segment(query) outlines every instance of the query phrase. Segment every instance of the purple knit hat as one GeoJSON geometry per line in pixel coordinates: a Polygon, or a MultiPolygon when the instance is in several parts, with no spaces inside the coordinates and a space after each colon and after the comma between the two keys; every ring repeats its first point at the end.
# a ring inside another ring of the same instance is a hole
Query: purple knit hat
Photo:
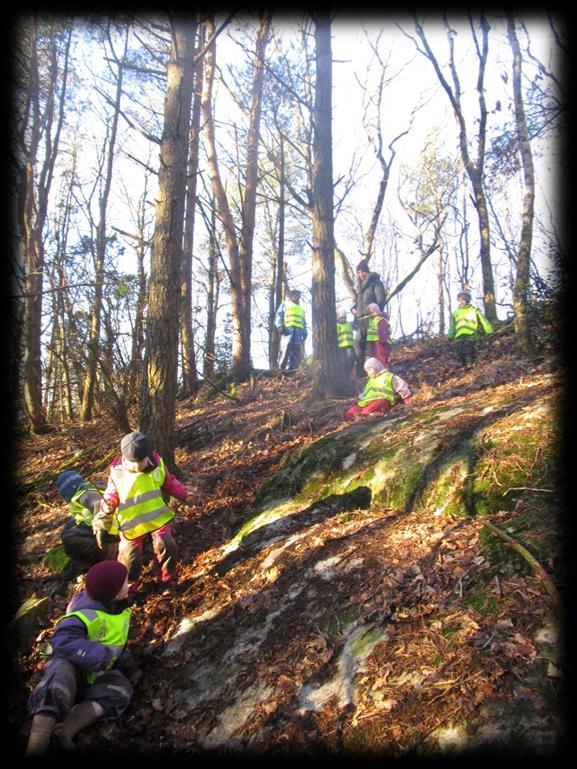
{"type": "Polygon", "coordinates": [[[116,560],[106,560],[96,564],[90,568],[85,577],[85,584],[88,595],[93,599],[102,602],[107,602],[114,599],[124,584],[128,573],[125,565],[116,560]]]}

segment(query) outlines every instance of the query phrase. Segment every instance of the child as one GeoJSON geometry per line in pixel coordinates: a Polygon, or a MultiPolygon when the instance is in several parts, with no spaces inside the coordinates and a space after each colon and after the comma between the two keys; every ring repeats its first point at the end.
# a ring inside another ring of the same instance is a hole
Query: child
{"type": "Polygon", "coordinates": [[[385,314],[376,303],[370,303],[367,308],[370,317],[366,337],[366,348],[367,358],[376,358],[382,363],[385,368],[388,368],[390,355],[389,324],[388,320],[385,314]]]}
{"type": "Polygon", "coordinates": [[[398,400],[402,400],[405,405],[409,403],[411,394],[408,384],[400,377],[387,370],[377,358],[370,358],[365,361],[364,368],[369,377],[363,391],[360,395],[356,404],[352,405],[345,413],[345,421],[353,421],[356,416],[367,416],[373,413],[385,413],[393,407],[398,400]]]}
{"type": "Polygon", "coordinates": [[[56,482],[59,493],[69,504],[69,510],[71,517],[64,526],[61,532],[61,539],[65,552],[70,559],[70,563],[62,573],[64,577],[75,576],[86,571],[94,564],[104,559],[115,559],[117,554],[117,537],[108,534],[102,541],[102,549],[98,544],[92,528],[93,518],[100,508],[101,494],[95,486],[75,471],[67,470],[60,474],[56,482]]]}
{"type": "Polygon", "coordinates": [[[448,338],[453,341],[458,359],[462,365],[469,366],[473,364],[476,352],[476,343],[479,338],[479,326],[486,335],[493,333],[493,327],[486,317],[476,308],[471,305],[471,294],[467,291],[462,291],[457,294],[457,298],[459,307],[453,312],[448,333],[448,338]]]}
{"type": "Polygon", "coordinates": [[[279,353],[280,359],[279,367],[283,370],[297,370],[302,360],[307,333],[307,327],[304,309],[300,304],[301,294],[299,290],[294,289],[289,291],[289,298],[277,308],[275,319],[275,324],[281,337],[281,349],[279,353]]]}
{"type": "Polygon", "coordinates": [[[354,334],[352,322],[347,320],[347,309],[341,306],[337,308],[337,341],[339,362],[342,369],[349,378],[355,363],[354,344],[354,334]]]}
{"type": "Polygon", "coordinates": [[[150,533],[154,552],[160,569],[161,582],[168,585],[176,580],[176,544],[172,535],[170,523],[176,513],[166,505],[167,498],[171,496],[192,505],[192,492],[167,470],[161,457],[153,450],[148,437],[141,432],[133,432],[124,436],[120,444],[121,454],[111,463],[107,488],[104,493],[99,512],[92,523],[95,530],[110,531],[115,516],[118,522],[120,539],[118,558],[128,569],[130,584],[138,579],[142,566],[142,550],[145,539],[150,533]]]}
{"type": "Polygon", "coordinates": [[[73,597],[68,605],[65,615],[57,620],[48,648],[48,661],[42,678],[29,697],[28,706],[33,718],[25,757],[36,757],[46,753],[52,739],[64,750],[74,750],[73,738],[78,732],[102,717],[116,719],[122,715],[132,697],[132,685],[120,669],[128,660],[129,653],[126,649],[131,613],[126,604],[128,589],[128,575],[126,567],[116,560],[106,560],[93,565],[85,576],[85,589],[73,597]]]}
{"type": "Polygon", "coordinates": [[[369,316],[368,306],[372,303],[376,303],[381,309],[385,306],[387,294],[383,283],[378,273],[371,271],[367,261],[363,258],[356,266],[357,279],[355,292],[356,298],[354,308],[356,335],[355,342],[356,374],[360,377],[364,376],[364,363],[366,356],[366,338],[369,316]]]}

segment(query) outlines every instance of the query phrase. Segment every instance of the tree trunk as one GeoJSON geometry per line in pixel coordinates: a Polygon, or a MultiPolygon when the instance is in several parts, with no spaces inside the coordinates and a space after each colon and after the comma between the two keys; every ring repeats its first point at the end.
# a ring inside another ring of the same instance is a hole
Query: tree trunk
{"type": "MultiPolygon", "coordinates": [[[[252,278],[252,245],[254,233],[259,140],[264,54],[268,40],[270,23],[269,15],[265,15],[260,26],[257,39],[250,120],[247,151],[247,162],[240,242],[237,236],[234,222],[218,166],[213,112],[211,103],[216,59],[214,41],[208,46],[205,63],[205,75],[202,104],[207,144],[208,164],[219,216],[222,223],[229,256],[231,288],[232,322],[233,326],[232,369],[235,379],[242,382],[248,378],[251,366],[250,349],[252,278]]],[[[208,39],[214,34],[214,19],[206,21],[208,39]]]]}
{"type": "Polygon", "coordinates": [[[247,154],[244,197],[242,209],[242,223],[239,246],[240,280],[240,302],[241,316],[237,319],[234,337],[232,372],[237,381],[245,381],[250,376],[251,360],[251,330],[253,246],[256,210],[256,197],[258,181],[258,160],[263,82],[266,49],[270,33],[270,13],[265,13],[261,19],[256,44],[250,114],[250,121],[247,139],[247,154]]]}
{"type": "Polygon", "coordinates": [[[106,165],[106,173],[99,203],[99,219],[96,232],[95,267],[95,291],[92,309],[92,316],[90,334],[88,345],[88,357],[85,384],[79,418],[83,421],[89,421],[92,417],[97,376],[97,369],[100,352],[100,336],[103,293],[104,270],[107,242],[107,212],[112,180],[114,158],[123,87],[123,64],[128,47],[129,31],[127,27],[125,37],[123,58],[118,64],[118,71],[110,134],[105,141],[106,165]]]}
{"type": "Polygon", "coordinates": [[[218,305],[219,282],[218,279],[218,253],[216,237],[216,218],[215,203],[213,198],[211,208],[211,225],[210,232],[208,278],[207,303],[207,312],[203,374],[205,378],[212,379],[215,367],[215,352],[216,320],[218,305]]]}
{"type": "Polygon", "coordinates": [[[507,13],[508,34],[513,53],[513,83],[516,125],[523,170],[524,190],[521,235],[517,259],[517,270],[514,287],[513,298],[516,337],[520,348],[526,354],[534,353],[528,320],[528,294],[530,286],[530,263],[532,242],[535,188],[533,160],[522,93],[522,59],[516,32],[514,14],[507,13]]]}
{"type": "Polygon", "coordinates": [[[284,258],[285,248],[286,195],[284,138],[280,134],[279,149],[279,190],[278,213],[278,244],[276,258],[274,262],[269,304],[269,366],[272,370],[277,367],[279,362],[280,342],[280,337],[274,321],[276,312],[282,301],[285,272],[284,258]]]}
{"type": "MultiPolygon", "coordinates": [[[[186,197],[186,210],[183,251],[183,266],[181,296],[181,313],[180,326],[182,362],[183,394],[188,395],[195,393],[199,385],[197,373],[192,318],[192,265],[194,246],[194,234],[197,188],[202,87],[203,57],[199,57],[196,63],[194,80],[195,84],[190,139],[188,169],[188,179],[186,197]]],[[[200,34],[197,45],[197,52],[203,47],[203,36],[200,34]]]]}
{"type": "Polygon", "coordinates": [[[21,72],[25,91],[21,96],[22,114],[17,114],[18,132],[17,137],[21,163],[19,186],[19,214],[25,270],[25,293],[23,313],[23,385],[24,407],[30,429],[37,434],[51,429],[47,425],[42,400],[42,348],[41,344],[44,259],[43,233],[47,214],[48,200],[64,117],[64,104],[68,75],[70,45],[72,28],[49,22],[44,30],[37,17],[33,15],[22,42],[25,71],[21,72]],[[48,59],[39,62],[38,53],[43,34],[48,42],[48,59]],[[41,96],[41,78],[48,97],[41,96]],[[64,43],[59,53],[60,36],[64,43]],[[45,154],[41,158],[41,145],[45,154]]]}
{"type": "MultiPolygon", "coordinates": [[[[484,92],[484,79],[488,55],[488,45],[489,25],[482,13],[480,21],[482,37],[481,45],[475,40],[479,64],[477,80],[477,89],[479,108],[477,139],[477,158],[475,163],[470,155],[466,124],[462,109],[460,85],[455,63],[453,38],[455,33],[447,26],[447,37],[449,41],[450,53],[449,65],[454,85],[450,85],[443,74],[437,59],[431,49],[422,26],[415,20],[416,31],[424,46],[426,56],[434,67],[438,79],[450,100],[459,128],[459,142],[463,163],[472,185],[474,202],[478,218],[480,246],[480,257],[483,283],[484,303],[484,313],[491,323],[497,323],[495,289],[490,250],[490,229],[488,208],[483,185],[487,114],[484,92]]],[[[470,19],[471,28],[474,32],[472,19],[470,19]]]]}
{"type": "Polygon", "coordinates": [[[216,47],[213,39],[214,33],[214,18],[205,21],[207,39],[211,40],[206,53],[204,71],[204,83],[202,99],[202,109],[205,125],[205,132],[207,148],[207,159],[218,216],[223,226],[225,240],[229,257],[232,313],[235,325],[233,349],[238,350],[241,336],[240,331],[240,325],[243,314],[241,295],[241,273],[238,240],[234,223],[220,173],[216,149],[216,142],[213,109],[212,104],[212,93],[216,64],[216,47]]]}
{"type": "Polygon", "coordinates": [[[313,233],[312,284],[313,382],[313,394],[316,399],[338,394],[343,384],[337,358],[334,240],[332,145],[332,61],[330,16],[322,11],[315,18],[316,59],[316,88],[314,109],[313,166],[313,204],[312,211],[313,233]]]}
{"type": "Polygon", "coordinates": [[[147,339],[145,375],[139,423],[140,430],[146,433],[169,467],[174,467],[174,426],[176,402],[179,326],[179,301],[182,272],[182,248],[189,132],[190,128],[194,67],[195,26],[185,19],[175,18],[172,24],[172,43],[167,75],[167,89],[164,107],[164,124],[161,142],[158,198],[156,204],[156,218],[152,249],[148,301],[147,339]]]}
{"type": "Polygon", "coordinates": [[[147,282],[144,264],[148,243],[145,230],[146,224],[146,213],[148,193],[148,174],[144,181],[144,190],[139,203],[136,226],[137,232],[136,241],[137,239],[136,249],[138,288],[134,322],[132,332],[132,339],[129,368],[128,383],[128,388],[130,395],[137,392],[142,372],[142,355],[145,343],[144,334],[144,316],[146,304],[147,282]]]}

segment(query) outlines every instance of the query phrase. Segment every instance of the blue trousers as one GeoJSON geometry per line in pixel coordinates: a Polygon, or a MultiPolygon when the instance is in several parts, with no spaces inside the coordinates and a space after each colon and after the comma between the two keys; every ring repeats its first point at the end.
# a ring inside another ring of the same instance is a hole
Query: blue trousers
{"type": "Polygon", "coordinates": [[[29,712],[33,715],[40,713],[53,716],[58,721],[62,721],[75,704],[87,700],[99,703],[103,709],[103,718],[119,718],[130,702],[132,695],[132,686],[129,680],[118,670],[113,669],[100,673],[93,684],[86,684],[86,674],[77,666],[65,659],[58,657],[52,657],[47,662],[43,677],[30,695],[28,702],[29,712]]]}

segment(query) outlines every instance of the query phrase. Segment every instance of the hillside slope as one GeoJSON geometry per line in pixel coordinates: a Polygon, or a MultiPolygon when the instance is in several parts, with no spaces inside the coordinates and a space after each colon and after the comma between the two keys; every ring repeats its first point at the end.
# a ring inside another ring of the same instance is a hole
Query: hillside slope
{"type": "MultiPolygon", "coordinates": [[[[499,503],[472,515],[431,505],[402,505],[364,492],[361,483],[349,485],[351,493],[335,494],[313,483],[299,507],[244,536],[242,527],[259,514],[264,489],[274,487],[320,439],[346,441],[365,427],[342,423],[346,398],[310,404],[306,370],[290,376],[261,376],[238,390],[237,397],[180,401],[177,422],[177,461],[184,480],[196,486],[198,503],[191,509],[178,504],[175,531],[182,563],[179,587],[168,597],[155,585],[150,564],[133,603],[132,649],[140,668],[134,677],[135,696],[122,722],[98,724],[77,738],[80,749],[113,754],[127,750],[145,755],[234,754],[428,755],[464,749],[551,753],[559,748],[563,735],[561,624],[554,602],[565,581],[556,448],[559,442],[555,406],[562,390],[558,362],[549,354],[531,362],[515,355],[512,337],[505,333],[494,339],[473,370],[459,371],[443,340],[431,340],[393,349],[393,366],[415,389],[411,407],[366,422],[379,435],[379,424],[405,445],[402,425],[414,441],[426,436],[428,414],[441,412],[448,434],[464,428],[462,408],[490,413],[506,402],[515,406],[497,431],[482,433],[484,455],[493,459],[495,443],[512,447],[505,458],[486,463],[478,490],[497,489],[499,503]],[[524,547],[516,550],[486,526],[488,521],[524,547]],[[521,554],[535,556],[543,571],[521,554]]],[[[64,583],[44,561],[45,553],[59,543],[59,530],[67,514],[52,481],[69,463],[96,481],[105,481],[107,464],[121,437],[113,425],[98,421],[66,426],[53,435],[19,440],[16,473],[20,491],[18,519],[15,526],[17,587],[12,609],[31,596],[49,597],[50,619],[63,611],[69,594],[82,583],[64,583]]],[[[26,695],[41,675],[36,648],[23,650],[15,660],[9,716],[21,750],[27,734],[26,695]]]]}

